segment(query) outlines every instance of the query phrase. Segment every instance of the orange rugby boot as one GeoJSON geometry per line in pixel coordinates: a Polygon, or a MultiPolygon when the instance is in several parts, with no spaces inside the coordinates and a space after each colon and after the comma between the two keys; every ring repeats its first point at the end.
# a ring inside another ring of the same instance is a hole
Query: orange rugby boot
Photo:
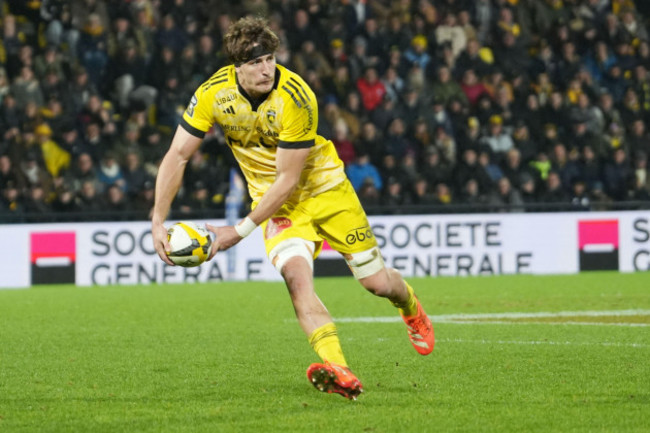
{"type": "Polygon", "coordinates": [[[421,305],[420,301],[418,299],[418,307],[416,315],[412,316],[407,316],[401,315],[406,325],[410,341],[417,352],[422,355],[427,355],[431,353],[434,348],[435,342],[434,330],[431,322],[421,305]]]}
{"type": "Polygon", "coordinates": [[[353,374],[349,368],[341,365],[326,362],[324,363],[317,363],[311,364],[307,370],[307,377],[317,390],[324,392],[331,393],[337,393],[351,400],[356,400],[357,396],[364,391],[361,383],[357,377],[353,374]]]}

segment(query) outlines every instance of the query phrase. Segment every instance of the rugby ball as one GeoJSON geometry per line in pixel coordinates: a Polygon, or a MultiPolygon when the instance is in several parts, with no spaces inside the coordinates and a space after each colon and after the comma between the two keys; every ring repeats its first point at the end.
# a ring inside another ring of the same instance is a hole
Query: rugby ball
{"type": "Polygon", "coordinates": [[[203,227],[189,221],[182,221],[174,224],[168,229],[168,241],[172,250],[167,254],[169,259],[177,265],[185,267],[194,267],[199,265],[207,259],[210,253],[210,249],[212,242],[208,231],[203,227]]]}

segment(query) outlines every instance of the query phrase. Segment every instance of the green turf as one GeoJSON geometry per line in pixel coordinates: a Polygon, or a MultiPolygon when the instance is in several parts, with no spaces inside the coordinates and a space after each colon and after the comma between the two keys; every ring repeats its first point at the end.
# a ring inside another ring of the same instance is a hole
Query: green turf
{"type": "MultiPolygon", "coordinates": [[[[649,432],[650,423],[650,327],[638,326],[507,323],[437,323],[437,345],[431,357],[421,357],[410,346],[402,323],[340,322],[339,332],[348,361],[362,381],[366,392],[355,402],[317,392],[305,378],[306,367],[317,360],[297,324],[282,283],[221,283],[217,284],[81,288],[60,286],[0,292],[0,432],[426,432],[649,432]]],[[[429,314],[523,312],[650,310],[650,277],[646,274],[593,273],[569,276],[508,276],[504,277],[415,279],[411,280],[429,314]]],[[[318,279],[318,292],[336,318],[395,316],[395,310],[385,301],[373,297],[350,279],[318,279]]]]}

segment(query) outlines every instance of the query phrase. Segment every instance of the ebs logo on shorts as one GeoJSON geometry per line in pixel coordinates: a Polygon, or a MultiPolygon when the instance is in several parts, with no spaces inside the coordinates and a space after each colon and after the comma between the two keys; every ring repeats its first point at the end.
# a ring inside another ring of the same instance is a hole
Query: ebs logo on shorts
{"type": "Polygon", "coordinates": [[[346,236],[346,241],[348,245],[352,245],[358,242],[363,242],[368,239],[370,239],[374,237],[372,230],[368,225],[363,227],[354,229],[348,232],[346,236]]]}

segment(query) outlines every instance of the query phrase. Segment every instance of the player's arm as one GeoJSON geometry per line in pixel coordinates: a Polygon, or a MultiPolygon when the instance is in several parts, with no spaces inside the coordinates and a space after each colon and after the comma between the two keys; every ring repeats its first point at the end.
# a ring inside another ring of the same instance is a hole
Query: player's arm
{"type": "Polygon", "coordinates": [[[299,181],[307,158],[310,152],[310,148],[290,149],[279,147],[276,154],[276,168],[277,172],[275,181],[265,193],[254,210],[248,216],[257,225],[269,218],[284,204],[294,191],[299,181]]]}
{"type": "Polygon", "coordinates": [[[152,214],[152,235],[155,249],[160,257],[165,263],[173,265],[165,253],[171,250],[167,240],[167,231],[163,224],[168,214],[173,200],[181,185],[185,168],[190,158],[198,149],[203,139],[190,134],[184,127],[178,126],[169,149],[161,162],[156,180],[154,208],[152,214]]]}
{"type": "MultiPolygon", "coordinates": [[[[292,194],[299,182],[305,163],[310,152],[310,147],[304,148],[288,148],[278,147],[276,155],[276,179],[262,197],[256,207],[247,217],[256,226],[272,216],[286,201],[292,194]]],[[[243,238],[234,226],[214,227],[206,224],[207,228],[215,233],[216,237],[210,257],[214,256],[218,250],[225,250],[236,244],[243,238]]]]}

